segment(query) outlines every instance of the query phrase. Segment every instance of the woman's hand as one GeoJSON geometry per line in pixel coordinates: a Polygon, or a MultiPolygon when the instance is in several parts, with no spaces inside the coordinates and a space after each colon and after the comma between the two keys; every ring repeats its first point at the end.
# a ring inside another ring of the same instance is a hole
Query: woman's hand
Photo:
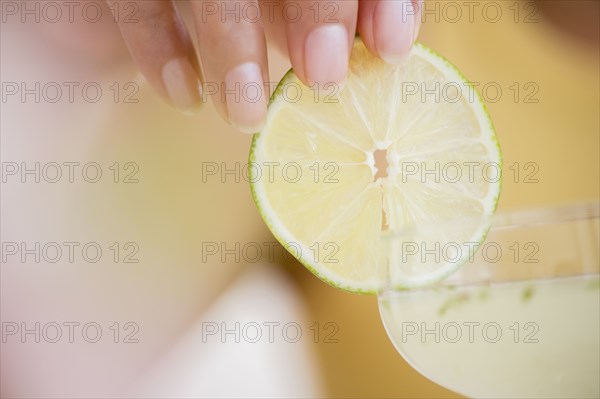
{"type": "Polygon", "coordinates": [[[174,106],[184,111],[193,112],[201,105],[203,98],[203,87],[212,98],[219,113],[234,126],[245,132],[257,132],[264,123],[268,99],[268,72],[265,25],[274,24],[273,31],[285,36],[290,61],[298,77],[307,85],[331,83],[340,84],[345,80],[352,43],[357,30],[369,50],[387,62],[397,63],[408,53],[419,31],[421,0],[205,0],[191,1],[195,32],[187,32],[173,0],[136,0],[135,24],[123,17],[118,19],[120,30],[134,60],[151,85],[174,106]],[[191,34],[197,35],[199,55],[198,59],[191,40],[191,34]],[[244,87],[248,88],[252,95],[244,95],[244,87]]]}

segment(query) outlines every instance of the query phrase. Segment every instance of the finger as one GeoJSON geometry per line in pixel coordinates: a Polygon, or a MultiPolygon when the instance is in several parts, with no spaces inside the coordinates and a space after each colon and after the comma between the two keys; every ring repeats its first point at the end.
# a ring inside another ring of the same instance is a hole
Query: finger
{"type": "Polygon", "coordinates": [[[169,103],[185,112],[193,112],[201,105],[201,92],[199,68],[192,42],[173,2],[169,0],[137,0],[132,2],[127,2],[129,7],[133,6],[134,11],[114,13],[120,29],[132,57],[148,81],[169,103]]]}
{"type": "Polygon", "coordinates": [[[268,93],[265,86],[268,76],[267,56],[263,25],[261,21],[258,2],[254,0],[216,1],[192,1],[192,7],[198,39],[198,45],[206,80],[205,86],[206,92],[210,94],[217,109],[221,115],[239,130],[249,133],[256,132],[262,128],[266,115],[268,93]]]}
{"type": "Polygon", "coordinates": [[[358,20],[359,33],[368,49],[373,53],[389,63],[397,64],[403,60],[410,50],[417,36],[420,25],[420,16],[422,0],[361,0],[360,4],[358,20]]]}
{"type": "MultiPolygon", "coordinates": [[[[117,62],[127,57],[127,51],[120,33],[108,6],[105,1],[91,0],[78,1],[79,7],[90,12],[75,12],[67,18],[60,18],[56,21],[42,18],[40,22],[35,24],[43,38],[56,45],[57,52],[56,56],[63,56],[57,51],[64,51],[66,57],[72,62],[82,61],[90,63],[93,67],[101,69],[112,63],[117,62]]],[[[57,16],[61,16],[59,8],[57,16]]]]}
{"type": "Polygon", "coordinates": [[[358,6],[357,0],[340,0],[336,1],[326,0],[308,1],[286,0],[284,15],[286,27],[288,50],[293,67],[296,73],[303,82],[308,85],[317,84],[321,86],[330,83],[341,84],[345,79],[347,74],[350,51],[355,35],[358,6]]]}

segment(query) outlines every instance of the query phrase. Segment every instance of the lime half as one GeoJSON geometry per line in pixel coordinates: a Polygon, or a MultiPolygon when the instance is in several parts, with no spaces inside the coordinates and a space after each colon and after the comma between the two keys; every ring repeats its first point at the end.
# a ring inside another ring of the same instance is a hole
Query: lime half
{"type": "Polygon", "coordinates": [[[361,40],[356,38],[351,56],[349,76],[343,88],[332,85],[318,89],[305,87],[291,70],[285,75],[272,96],[264,129],[254,136],[249,161],[249,173],[254,200],[268,227],[285,248],[318,277],[336,287],[353,292],[376,293],[385,279],[398,287],[412,287],[433,283],[448,275],[466,261],[467,256],[449,258],[448,243],[469,243],[469,250],[483,241],[487,229],[481,222],[450,223],[446,221],[482,221],[494,213],[500,190],[501,155],[492,124],[480,96],[454,66],[425,46],[416,44],[404,62],[396,66],[388,65],[368,52],[361,40]],[[431,234],[406,236],[402,239],[382,240],[383,235],[416,230],[421,226],[438,226],[431,234]],[[439,256],[414,257],[415,245],[428,254],[439,249],[439,256]],[[408,247],[414,255],[410,260],[406,256],[408,247]]]}

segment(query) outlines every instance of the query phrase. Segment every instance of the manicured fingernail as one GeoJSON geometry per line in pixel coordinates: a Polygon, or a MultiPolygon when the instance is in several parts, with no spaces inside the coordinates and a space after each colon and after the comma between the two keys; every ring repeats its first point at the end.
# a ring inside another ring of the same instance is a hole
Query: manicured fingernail
{"type": "Polygon", "coordinates": [[[173,105],[182,111],[189,114],[193,113],[198,109],[201,104],[201,85],[193,66],[186,57],[172,59],[163,66],[162,73],[162,77],[165,87],[173,105]]]}
{"type": "Polygon", "coordinates": [[[328,83],[340,84],[344,82],[348,71],[349,53],[349,43],[347,30],[341,25],[329,25],[320,27],[310,32],[306,40],[304,52],[305,58],[305,69],[306,77],[310,84],[317,84],[322,86],[328,83]]]}
{"type": "Polygon", "coordinates": [[[263,81],[261,67],[257,63],[249,62],[240,65],[228,71],[225,78],[225,85],[226,105],[230,123],[239,130],[245,133],[255,133],[261,130],[265,122],[267,107],[267,97],[263,81]]]}
{"type": "Polygon", "coordinates": [[[416,23],[415,18],[415,9],[409,2],[399,1],[381,1],[377,4],[374,15],[373,30],[375,43],[379,56],[385,61],[392,64],[397,64],[404,60],[409,52],[414,40],[415,36],[416,23]]]}

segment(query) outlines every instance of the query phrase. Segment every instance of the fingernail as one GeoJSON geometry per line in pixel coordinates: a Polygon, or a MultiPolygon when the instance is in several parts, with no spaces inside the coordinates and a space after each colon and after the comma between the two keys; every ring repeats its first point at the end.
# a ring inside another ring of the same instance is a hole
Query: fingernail
{"type": "Polygon", "coordinates": [[[322,86],[328,83],[340,84],[344,82],[348,71],[349,53],[348,34],[346,29],[341,24],[323,26],[318,28],[309,33],[305,43],[305,69],[306,77],[310,84],[317,84],[322,86]]]}
{"type": "Polygon", "coordinates": [[[186,57],[172,59],[163,66],[162,73],[162,77],[165,87],[173,105],[185,113],[191,114],[198,110],[201,104],[201,87],[200,82],[193,67],[186,57]]]}
{"type": "Polygon", "coordinates": [[[415,38],[415,32],[416,24],[414,15],[416,11],[411,2],[397,1],[380,1],[377,5],[375,11],[373,24],[375,44],[379,55],[386,62],[392,64],[397,64],[403,61],[408,54],[415,38]]]}
{"type": "Polygon", "coordinates": [[[257,63],[249,62],[240,65],[228,71],[225,78],[226,93],[226,106],[230,123],[239,130],[245,133],[255,133],[259,131],[263,128],[265,122],[267,107],[267,97],[263,81],[261,67],[257,63]]]}

